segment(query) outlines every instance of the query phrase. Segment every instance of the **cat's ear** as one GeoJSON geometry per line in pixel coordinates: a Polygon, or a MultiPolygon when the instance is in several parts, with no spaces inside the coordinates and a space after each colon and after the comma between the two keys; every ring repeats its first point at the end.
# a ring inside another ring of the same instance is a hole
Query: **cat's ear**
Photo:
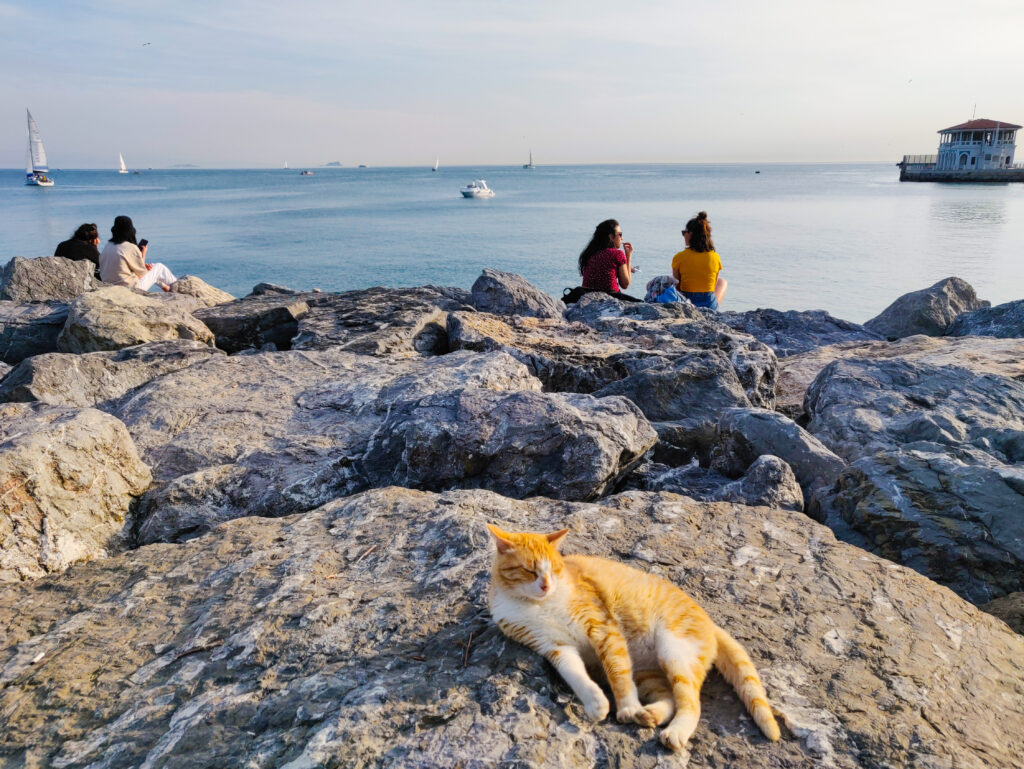
{"type": "Polygon", "coordinates": [[[513,549],[514,546],[509,533],[491,524],[487,524],[488,528],[495,540],[497,547],[499,553],[506,553],[513,549]]]}
{"type": "Polygon", "coordinates": [[[549,543],[556,548],[560,547],[561,542],[570,530],[567,528],[556,532],[545,535],[549,543]]]}

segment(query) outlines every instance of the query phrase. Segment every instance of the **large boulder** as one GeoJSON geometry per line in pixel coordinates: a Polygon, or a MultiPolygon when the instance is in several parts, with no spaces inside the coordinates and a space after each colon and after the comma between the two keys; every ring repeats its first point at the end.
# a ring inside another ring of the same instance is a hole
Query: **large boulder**
{"type": "Polygon", "coordinates": [[[951,277],[938,282],[930,287],[901,296],[878,315],[865,323],[865,328],[890,340],[898,339],[918,334],[933,336],[942,336],[953,321],[962,313],[990,306],[988,302],[978,299],[972,286],[961,278],[951,277]]]}
{"type": "Polygon", "coordinates": [[[236,298],[232,295],[207,283],[197,276],[185,275],[180,278],[170,286],[170,293],[181,294],[193,297],[198,300],[199,304],[204,307],[210,307],[232,301],[236,298]]]}
{"type": "Polygon", "coordinates": [[[576,698],[542,657],[501,635],[487,613],[492,547],[485,521],[515,530],[571,530],[564,549],[618,559],[677,582],[749,651],[783,727],[783,740],[770,744],[752,723],[732,688],[715,672],[703,684],[700,721],[690,747],[690,766],[756,769],[896,767],[1011,768],[1024,753],[1024,639],[941,586],[835,539],[827,529],[790,512],[728,504],[701,504],[670,494],[625,494],[593,505],[536,499],[514,501],[482,490],[431,494],[391,487],[344,499],[299,517],[236,520],[181,546],[149,546],[51,578],[0,591],[1,753],[19,765],[122,768],[143,766],[410,767],[535,767],[539,769],[646,768],[684,764],[657,743],[653,729],[586,719],[576,698]]]}
{"type": "Polygon", "coordinates": [[[949,336],[959,337],[968,335],[1006,338],[1024,338],[1024,300],[1017,300],[992,307],[988,307],[963,313],[956,318],[945,332],[949,336]]]}
{"type": "Polygon", "coordinates": [[[335,348],[364,354],[393,356],[448,353],[450,347],[446,327],[448,311],[472,311],[467,291],[453,288],[425,286],[413,288],[394,289],[378,287],[325,296],[311,303],[310,312],[300,319],[292,348],[308,350],[335,348]]]}
{"type": "Polygon", "coordinates": [[[58,349],[63,352],[82,353],[119,349],[149,342],[168,340],[192,340],[207,344],[213,344],[213,334],[204,324],[191,315],[163,301],[121,286],[110,286],[81,296],[71,304],[67,320],[57,342],[58,349]]]}
{"type": "Polygon", "coordinates": [[[511,315],[561,319],[566,308],[561,301],[553,298],[536,287],[520,275],[485,268],[471,288],[471,303],[477,310],[497,315],[511,315]]]}
{"type": "Polygon", "coordinates": [[[51,353],[38,355],[22,361],[0,383],[0,401],[40,402],[52,405],[85,407],[99,405],[117,398],[163,374],[190,366],[213,355],[224,355],[222,351],[200,342],[180,340],[148,343],[118,350],[80,354],[51,353]]]}
{"type": "Polygon", "coordinates": [[[126,543],[125,522],[131,502],[148,487],[151,477],[149,468],[140,459],[126,428],[118,419],[93,409],[74,409],[25,404],[1,404],[0,409],[0,583],[28,579],[63,570],[74,563],[102,556],[126,543]]]}
{"type": "Polygon", "coordinates": [[[102,285],[94,277],[94,263],[82,260],[72,260],[62,257],[47,256],[35,258],[14,257],[0,271],[0,299],[18,302],[69,301],[102,285]]]}
{"type": "Polygon", "coordinates": [[[67,320],[69,309],[68,304],[61,302],[42,302],[32,303],[0,301],[0,360],[9,364],[15,364],[30,356],[56,351],[58,339],[67,320]]]}
{"type": "Polygon", "coordinates": [[[308,314],[309,306],[306,301],[312,294],[288,295],[268,293],[261,295],[251,296],[197,310],[193,314],[210,329],[215,337],[217,347],[229,353],[235,353],[249,349],[260,349],[271,345],[270,349],[287,350],[297,332],[299,319],[308,314]]]}
{"type": "Polygon", "coordinates": [[[803,311],[782,311],[771,309],[758,309],[744,312],[722,312],[717,315],[717,320],[733,329],[750,335],[772,348],[778,357],[790,356],[828,345],[849,342],[877,340],[884,338],[858,324],[835,318],[823,310],[803,311]]]}
{"type": "Polygon", "coordinates": [[[1009,592],[1024,590],[1024,420],[1024,381],[953,366],[938,366],[894,359],[877,361],[837,360],[825,369],[807,391],[808,430],[851,464],[840,476],[833,490],[821,498],[821,518],[839,531],[848,526],[873,551],[914,568],[977,603],[984,603],[1009,592]]]}

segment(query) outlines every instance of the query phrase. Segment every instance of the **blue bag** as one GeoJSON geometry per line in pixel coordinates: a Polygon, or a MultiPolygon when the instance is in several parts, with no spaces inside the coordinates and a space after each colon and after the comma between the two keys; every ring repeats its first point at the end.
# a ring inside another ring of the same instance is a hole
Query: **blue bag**
{"type": "Polygon", "coordinates": [[[660,303],[668,303],[684,301],[686,300],[678,291],[675,286],[670,286],[655,298],[655,302],[660,303]]]}

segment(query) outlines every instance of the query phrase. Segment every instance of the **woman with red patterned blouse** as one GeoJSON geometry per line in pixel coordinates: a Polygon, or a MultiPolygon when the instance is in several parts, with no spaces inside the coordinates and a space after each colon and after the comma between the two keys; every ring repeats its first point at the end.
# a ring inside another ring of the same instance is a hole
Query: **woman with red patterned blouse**
{"type": "Polygon", "coordinates": [[[634,249],[630,243],[623,243],[621,228],[616,220],[610,219],[602,222],[596,227],[593,237],[586,247],[580,254],[578,264],[583,288],[593,291],[603,291],[626,301],[642,301],[637,298],[622,294],[620,288],[626,288],[630,285],[632,273],[631,257],[634,249]]]}

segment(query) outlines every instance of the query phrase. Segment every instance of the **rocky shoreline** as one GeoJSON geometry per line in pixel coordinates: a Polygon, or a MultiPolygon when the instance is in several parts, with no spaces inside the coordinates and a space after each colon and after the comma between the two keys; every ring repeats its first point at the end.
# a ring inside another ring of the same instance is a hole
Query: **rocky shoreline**
{"type": "Polygon", "coordinates": [[[498,634],[485,609],[490,549],[484,523],[536,530],[572,527],[566,550],[619,558],[676,581],[750,650],[783,723],[783,742],[767,743],[723,680],[710,678],[690,761],[707,766],[1015,766],[1024,750],[1024,592],[1024,300],[991,308],[957,277],[907,295],[862,327],[817,311],[712,313],[685,305],[628,304],[595,294],[568,308],[514,275],[486,269],[470,291],[434,286],[321,294],[262,284],[238,300],[191,276],[160,296],[98,284],[84,264],[45,257],[10,260],[0,280],[0,767],[182,766],[653,767],[674,759],[633,726],[588,723],[567,688],[541,659],[498,634]]]}

